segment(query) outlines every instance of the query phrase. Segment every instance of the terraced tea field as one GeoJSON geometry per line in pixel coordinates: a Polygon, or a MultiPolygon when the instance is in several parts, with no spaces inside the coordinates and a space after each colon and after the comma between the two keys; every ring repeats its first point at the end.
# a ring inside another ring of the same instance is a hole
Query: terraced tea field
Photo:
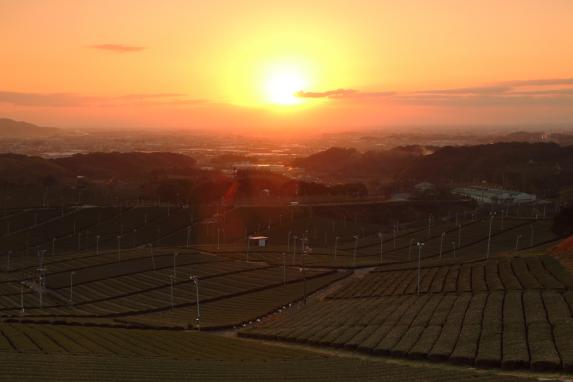
{"type": "Polygon", "coordinates": [[[380,272],[373,272],[330,295],[328,299],[288,315],[283,318],[263,323],[241,332],[242,336],[340,348],[372,354],[468,364],[482,367],[529,368],[536,370],[562,370],[573,371],[573,343],[570,339],[573,334],[573,277],[554,260],[546,257],[518,258],[495,260],[479,264],[465,264],[447,267],[424,268],[421,273],[420,294],[417,293],[417,272],[412,270],[380,272]]]}
{"type": "Polygon", "coordinates": [[[191,380],[195,381],[274,380],[279,376],[283,379],[300,381],[331,380],[336,381],[365,380],[394,381],[398,378],[429,381],[458,380],[515,382],[533,380],[459,368],[423,368],[377,361],[369,361],[353,358],[342,358],[296,349],[291,349],[260,344],[248,341],[193,332],[73,327],[52,325],[42,325],[0,324],[0,381],[30,381],[40,379],[50,381],[107,381],[126,380],[149,381],[174,381],[191,380]]]}
{"type": "MultiPolygon", "coordinates": [[[[206,329],[235,327],[245,323],[251,323],[261,317],[285,308],[295,302],[301,301],[304,297],[337,281],[347,276],[346,272],[332,272],[321,274],[317,277],[309,278],[304,283],[299,277],[297,282],[265,289],[249,293],[239,294],[235,296],[221,299],[215,299],[205,301],[200,305],[201,327],[206,329]]],[[[118,319],[115,321],[154,327],[177,327],[181,328],[196,327],[197,319],[196,305],[158,312],[138,315],[131,315],[127,318],[118,319]]]]}
{"type": "MultiPolygon", "coordinates": [[[[312,240],[309,233],[307,244],[313,249],[303,257],[303,246],[300,240],[291,240],[291,245],[276,244],[272,241],[268,248],[249,248],[249,259],[281,264],[285,261],[292,265],[318,267],[350,268],[375,266],[383,264],[415,264],[417,260],[417,241],[423,242],[424,246],[421,257],[424,264],[443,264],[485,259],[487,254],[489,231],[489,218],[480,220],[466,220],[458,226],[452,221],[434,222],[429,232],[427,226],[421,225],[404,228],[394,236],[393,232],[383,231],[389,227],[377,227],[382,236],[375,232],[365,236],[358,235],[357,239],[340,236],[338,241],[333,236],[326,246],[321,240],[312,240]]],[[[550,230],[551,220],[504,218],[502,227],[499,217],[492,221],[492,232],[490,246],[490,254],[501,252],[513,252],[535,247],[556,240],[557,236],[550,230]]],[[[227,245],[202,245],[201,249],[231,257],[245,259],[247,251],[246,244],[241,242],[227,245]]]]}
{"type": "MultiPolygon", "coordinates": [[[[487,367],[569,370],[573,369],[573,349],[567,340],[573,333],[573,279],[553,258],[541,256],[497,257],[500,252],[513,255],[555,239],[548,220],[506,217],[493,223],[490,259],[484,260],[490,220],[465,213],[458,226],[453,218],[436,220],[429,229],[424,221],[402,223],[395,235],[388,226],[304,216],[280,217],[266,227],[271,235],[285,235],[265,248],[249,248],[248,260],[242,232],[230,232],[224,216],[202,220],[186,207],[72,207],[63,209],[28,209],[0,217],[6,229],[0,239],[0,359],[10,371],[0,377],[18,379],[34,378],[29,368],[42,368],[41,376],[59,380],[82,380],[83,374],[76,364],[90,368],[105,381],[115,375],[140,380],[156,378],[205,380],[270,379],[276,373],[299,380],[328,379],[392,380],[409,376],[435,382],[446,379],[521,380],[455,366],[395,365],[382,359],[338,358],[317,353],[207,335],[197,330],[241,329],[240,336],[355,351],[360,354],[386,355],[487,367]],[[421,259],[419,294],[415,241],[425,241],[421,259]],[[310,296],[332,285],[327,294],[310,296]],[[303,245],[313,248],[303,256],[303,245]]],[[[247,223],[262,225],[261,219],[247,223]]]]}
{"type": "MultiPolygon", "coordinates": [[[[560,291],[573,288],[573,278],[554,258],[547,256],[528,256],[530,257],[494,258],[487,261],[428,267],[421,268],[419,293],[472,293],[529,289],[554,289],[560,291]]],[[[418,268],[404,267],[400,270],[386,270],[382,267],[365,276],[351,285],[332,294],[328,298],[338,298],[375,297],[410,294],[418,294],[418,268]]]]}
{"type": "MultiPolygon", "coordinates": [[[[12,324],[0,323],[0,355],[5,352],[57,354],[84,355],[115,355],[125,357],[159,357],[177,359],[210,360],[244,360],[295,359],[304,358],[305,354],[293,350],[266,346],[230,338],[225,338],[196,332],[164,331],[69,326],[38,324],[12,324]]],[[[312,352],[305,356],[313,356],[312,352]]]]}
{"type": "Polygon", "coordinates": [[[33,262],[38,251],[44,251],[44,256],[53,256],[66,253],[93,252],[120,248],[128,249],[151,243],[157,246],[173,243],[175,239],[178,246],[186,241],[186,228],[192,224],[193,213],[188,208],[162,207],[105,207],[81,206],[58,209],[30,209],[14,216],[5,217],[0,223],[7,227],[4,235],[0,237],[0,250],[11,253],[11,264],[5,263],[6,268],[20,263],[33,262]]]}
{"type": "Polygon", "coordinates": [[[230,326],[254,319],[301,298],[308,293],[328,285],[346,274],[330,271],[307,270],[303,272],[295,268],[243,262],[183,250],[177,254],[161,252],[151,256],[148,252],[138,258],[134,255],[120,262],[115,253],[96,256],[84,256],[68,261],[56,261],[45,264],[50,271],[44,275],[48,289],[40,293],[39,285],[34,278],[24,280],[25,292],[17,280],[0,282],[0,313],[1,317],[22,319],[43,317],[49,319],[111,318],[146,315],[158,312],[169,322],[174,315],[194,324],[197,295],[193,281],[189,279],[190,274],[199,278],[199,299],[204,311],[203,326],[220,325],[230,326]],[[258,298],[261,292],[272,289],[273,298],[258,298]],[[233,306],[237,309],[228,309],[228,314],[220,314],[221,306],[233,306]],[[178,314],[163,314],[172,310],[178,314]]]}

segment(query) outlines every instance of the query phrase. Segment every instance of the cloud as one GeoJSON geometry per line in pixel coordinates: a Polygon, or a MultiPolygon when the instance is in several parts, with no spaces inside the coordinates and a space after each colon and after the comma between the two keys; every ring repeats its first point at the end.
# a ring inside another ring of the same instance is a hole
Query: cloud
{"type": "Polygon", "coordinates": [[[32,93],[22,92],[0,91],[0,103],[6,103],[21,106],[57,107],[72,107],[83,106],[94,100],[93,98],[80,96],[76,94],[66,93],[32,93]]]}
{"type": "Polygon", "coordinates": [[[24,92],[0,91],[0,103],[11,104],[16,106],[39,107],[85,107],[89,106],[104,107],[113,107],[131,105],[141,105],[178,106],[206,104],[209,101],[202,99],[193,99],[182,93],[153,93],[131,94],[116,96],[88,96],[72,93],[40,93],[24,92]]]}
{"type": "Polygon", "coordinates": [[[467,87],[461,88],[439,89],[421,91],[417,91],[413,93],[430,94],[458,94],[462,95],[483,94],[498,94],[507,92],[512,90],[512,86],[498,85],[492,86],[467,87]]]}
{"type": "Polygon", "coordinates": [[[304,98],[331,98],[335,99],[348,98],[365,98],[386,97],[396,94],[393,92],[387,92],[383,91],[379,92],[361,92],[354,89],[345,89],[341,88],[322,92],[314,92],[300,91],[295,94],[297,97],[304,98]]]}
{"type": "Polygon", "coordinates": [[[97,44],[95,45],[90,45],[89,48],[101,50],[114,53],[132,53],[139,52],[146,49],[146,47],[128,45],[120,44],[97,44]]]}
{"type": "Polygon", "coordinates": [[[513,94],[509,95],[484,95],[462,96],[442,96],[422,95],[402,96],[394,100],[399,103],[423,106],[448,107],[527,107],[531,106],[568,107],[573,107],[573,97],[570,95],[539,96],[524,94],[513,94]]]}
{"type": "Polygon", "coordinates": [[[560,79],[546,79],[528,80],[510,81],[502,84],[513,87],[539,86],[562,86],[573,85],[573,78],[562,78],[560,79]]]}
{"type": "Polygon", "coordinates": [[[175,98],[184,97],[187,95],[183,93],[143,93],[141,94],[129,94],[117,97],[115,98],[122,99],[139,100],[150,99],[171,98],[175,98]]]}
{"type": "Polygon", "coordinates": [[[337,89],[321,92],[312,92],[300,91],[296,93],[296,96],[302,98],[340,98],[355,94],[357,91],[353,89],[344,89],[337,89]]]}
{"type": "Polygon", "coordinates": [[[320,92],[314,91],[301,91],[295,94],[303,98],[325,98],[351,102],[355,101],[359,102],[363,99],[388,102],[426,106],[462,107],[469,106],[483,107],[510,106],[573,106],[573,78],[563,78],[561,79],[544,79],[509,81],[480,86],[470,87],[435,89],[417,90],[401,92],[387,91],[361,91],[354,89],[347,89],[343,88],[320,92]],[[542,86],[542,89],[534,89],[542,86]]]}

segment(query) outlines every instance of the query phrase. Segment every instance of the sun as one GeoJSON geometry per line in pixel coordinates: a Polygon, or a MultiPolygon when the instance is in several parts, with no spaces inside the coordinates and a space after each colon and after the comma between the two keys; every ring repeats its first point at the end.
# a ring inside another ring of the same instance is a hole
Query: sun
{"type": "Polygon", "coordinates": [[[295,94],[308,86],[308,82],[303,73],[294,69],[281,69],[283,70],[274,71],[268,74],[265,83],[265,91],[266,99],[271,103],[281,105],[294,105],[302,103],[302,99],[295,94]]]}

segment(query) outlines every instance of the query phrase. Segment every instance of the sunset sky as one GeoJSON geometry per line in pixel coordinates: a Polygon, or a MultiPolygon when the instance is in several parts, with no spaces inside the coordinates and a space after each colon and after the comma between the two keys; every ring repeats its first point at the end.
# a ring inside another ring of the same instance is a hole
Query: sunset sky
{"type": "Polygon", "coordinates": [[[0,0],[0,116],[61,127],[182,127],[212,129],[337,129],[416,125],[460,125],[573,124],[573,0],[397,0],[393,1],[327,0],[256,1],[130,0],[0,0]]]}

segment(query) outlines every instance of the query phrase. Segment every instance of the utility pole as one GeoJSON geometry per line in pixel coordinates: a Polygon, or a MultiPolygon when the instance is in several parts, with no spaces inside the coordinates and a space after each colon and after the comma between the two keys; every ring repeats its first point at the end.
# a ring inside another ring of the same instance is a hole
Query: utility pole
{"type": "MultiPolygon", "coordinates": [[[[301,256],[302,256],[301,262],[302,268],[301,266],[301,271],[303,275],[303,301],[306,306],[307,300],[307,294],[306,277],[305,266],[304,262],[305,256],[306,255],[313,250],[309,247],[305,245],[304,249],[301,256]]],[[[306,238],[302,240],[306,243],[306,238]]]]}
{"type": "Polygon", "coordinates": [[[382,264],[383,260],[383,236],[382,232],[378,232],[378,237],[380,240],[380,264],[382,264]]]}
{"type": "Polygon", "coordinates": [[[69,301],[70,305],[73,305],[73,277],[75,273],[75,271],[71,271],[70,274],[70,292],[69,301]]]}
{"type": "Polygon", "coordinates": [[[339,236],[337,236],[335,237],[334,254],[334,262],[336,266],[337,253],[337,250],[338,246],[339,236]]]}
{"type": "Polygon", "coordinates": [[[250,245],[250,235],[248,235],[247,238],[247,245],[246,258],[246,262],[249,263],[249,259],[250,245]]]}
{"type": "Polygon", "coordinates": [[[37,269],[38,273],[39,285],[39,300],[40,308],[44,307],[43,306],[43,295],[45,287],[46,281],[45,283],[46,278],[45,274],[47,270],[48,269],[42,266],[41,267],[37,269]]]}
{"type": "Polygon", "coordinates": [[[186,248],[189,248],[190,246],[190,237],[192,228],[191,226],[187,226],[186,239],[186,248]]]}
{"type": "Polygon", "coordinates": [[[282,254],[283,260],[283,284],[285,284],[286,286],[287,280],[286,262],[286,253],[283,252],[282,254]]]}
{"type": "Polygon", "coordinates": [[[442,232],[441,237],[440,244],[440,248],[439,253],[440,261],[442,258],[443,250],[443,246],[446,234],[445,232],[442,232]]]}
{"type": "Polygon", "coordinates": [[[174,275],[172,274],[169,275],[170,281],[170,304],[172,310],[174,307],[174,275]]]}
{"type": "Polygon", "coordinates": [[[417,242],[418,252],[418,261],[417,280],[417,293],[419,296],[420,292],[420,288],[421,270],[421,255],[424,244],[423,242],[417,242]]]}
{"type": "Polygon", "coordinates": [[[199,289],[199,276],[190,275],[190,280],[193,281],[195,288],[196,294],[196,298],[197,316],[196,318],[197,328],[200,332],[200,310],[199,289]]]}
{"type": "Polygon", "coordinates": [[[176,259],[178,255],[178,253],[176,252],[174,252],[173,257],[173,277],[176,278],[176,259]]]}
{"type": "Polygon", "coordinates": [[[298,239],[298,237],[299,236],[295,235],[293,237],[293,250],[292,263],[294,266],[296,259],[296,243],[298,239]]]}
{"type": "Polygon", "coordinates": [[[118,262],[121,262],[121,235],[117,235],[117,241],[118,245],[117,248],[118,258],[118,262]]]}
{"type": "MultiPolygon", "coordinates": [[[[492,229],[493,221],[495,217],[495,211],[490,213],[489,225],[488,236],[487,248],[486,255],[486,259],[490,259],[489,258],[491,247],[491,241],[492,229]]],[[[502,220],[503,218],[503,212],[502,214],[502,220]]]]}
{"type": "Polygon", "coordinates": [[[450,243],[452,244],[453,252],[453,257],[456,258],[456,243],[457,242],[453,241],[450,243]]]}
{"type": "Polygon", "coordinates": [[[152,259],[153,269],[155,272],[156,268],[156,264],[154,256],[153,244],[151,243],[148,244],[148,245],[150,252],[151,257],[152,259]]]}
{"type": "Polygon", "coordinates": [[[24,300],[24,281],[21,281],[20,284],[20,313],[23,314],[25,313],[24,300]]]}
{"type": "Polygon", "coordinates": [[[355,242],[354,246],[353,257],[353,266],[356,266],[356,259],[357,249],[359,237],[358,235],[354,235],[355,242]]]}
{"type": "Polygon", "coordinates": [[[520,234],[516,236],[515,248],[516,252],[519,248],[519,242],[522,237],[522,235],[520,234]]]}

